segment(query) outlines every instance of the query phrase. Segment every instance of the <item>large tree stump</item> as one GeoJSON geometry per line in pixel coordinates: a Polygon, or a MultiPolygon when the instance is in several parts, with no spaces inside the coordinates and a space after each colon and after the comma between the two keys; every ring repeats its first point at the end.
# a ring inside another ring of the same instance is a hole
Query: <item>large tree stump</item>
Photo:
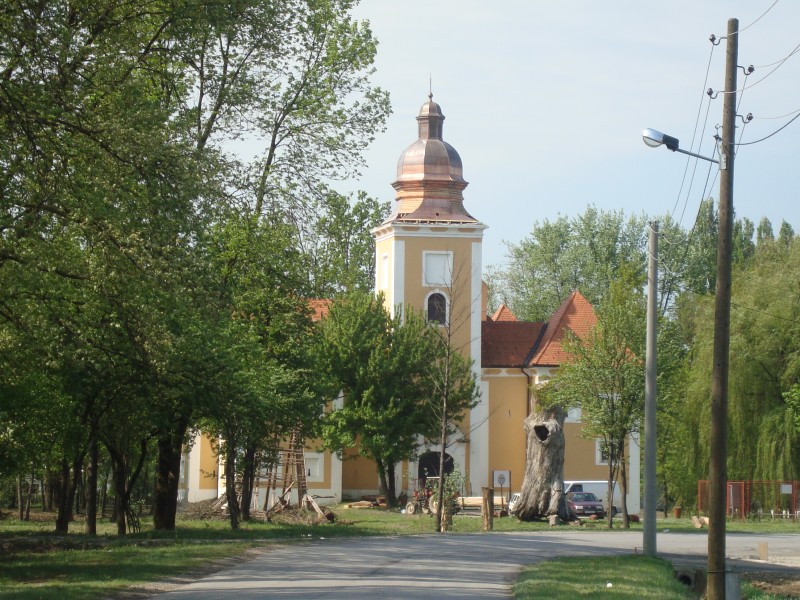
{"type": "Polygon", "coordinates": [[[567,413],[560,407],[553,408],[533,413],[526,418],[524,425],[527,435],[526,468],[519,501],[516,503],[513,514],[523,521],[527,521],[549,518],[554,515],[563,521],[573,521],[575,516],[569,508],[564,494],[563,474],[565,441],[563,427],[567,413]]]}

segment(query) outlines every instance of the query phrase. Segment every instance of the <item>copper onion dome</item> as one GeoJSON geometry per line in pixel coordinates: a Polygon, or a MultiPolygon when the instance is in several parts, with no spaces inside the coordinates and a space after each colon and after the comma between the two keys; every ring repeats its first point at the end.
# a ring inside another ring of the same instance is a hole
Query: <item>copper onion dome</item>
{"type": "Polygon", "coordinates": [[[468,184],[464,179],[461,159],[456,150],[442,138],[444,116],[439,105],[431,99],[433,94],[429,94],[429,100],[423,104],[417,117],[418,125],[418,139],[403,152],[397,164],[397,179],[392,185],[396,191],[396,212],[389,220],[465,222],[478,222],[463,208],[463,190],[468,184]]]}

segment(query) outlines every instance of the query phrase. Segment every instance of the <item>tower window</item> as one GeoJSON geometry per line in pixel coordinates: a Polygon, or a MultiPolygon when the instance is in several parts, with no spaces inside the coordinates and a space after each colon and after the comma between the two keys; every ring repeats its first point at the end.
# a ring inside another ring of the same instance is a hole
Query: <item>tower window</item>
{"type": "Polygon", "coordinates": [[[423,286],[450,286],[452,281],[453,265],[453,256],[451,252],[426,252],[423,252],[423,286]]]}
{"type": "Polygon", "coordinates": [[[441,325],[446,325],[446,315],[447,309],[445,296],[440,293],[433,293],[428,297],[427,304],[427,317],[428,321],[435,322],[441,325]]]}

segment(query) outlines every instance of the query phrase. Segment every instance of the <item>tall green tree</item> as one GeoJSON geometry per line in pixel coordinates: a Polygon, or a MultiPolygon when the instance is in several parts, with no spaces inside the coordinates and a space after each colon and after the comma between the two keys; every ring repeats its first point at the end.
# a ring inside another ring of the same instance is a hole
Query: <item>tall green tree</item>
{"type": "Polygon", "coordinates": [[[553,222],[547,221],[535,223],[531,234],[520,243],[509,245],[509,263],[505,277],[505,301],[518,317],[528,320],[546,320],[572,290],[579,290],[592,304],[598,304],[606,293],[610,284],[623,264],[644,264],[645,218],[641,217],[626,218],[621,211],[611,212],[601,211],[590,205],[583,214],[573,218],[561,216],[553,222]]]}
{"type": "Polygon", "coordinates": [[[305,240],[307,245],[303,249],[310,263],[308,271],[312,296],[328,298],[343,292],[372,290],[375,285],[375,261],[374,240],[371,230],[378,225],[389,215],[389,203],[381,203],[361,192],[355,201],[331,191],[325,197],[321,213],[312,224],[312,230],[305,240]]]}
{"type": "MultiPolygon", "coordinates": [[[[571,358],[559,371],[558,377],[545,396],[550,404],[566,407],[581,407],[582,436],[598,439],[608,464],[608,498],[612,498],[614,481],[618,480],[622,490],[623,502],[622,509],[624,526],[629,527],[626,499],[627,475],[626,441],[632,433],[637,433],[644,413],[644,345],[645,303],[642,292],[642,281],[636,272],[622,267],[620,279],[611,284],[608,295],[597,310],[598,322],[585,340],[573,338],[564,345],[571,358]]],[[[608,527],[612,528],[611,511],[608,510],[608,527]]],[[[639,451],[630,446],[628,452],[639,451]]]]}
{"type": "MultiPolygon", "coordinates": [[[[786,246],[762,241],[750,262],[735,270],[732,294],[731,329],[731,363],[729,389],[729,431],[728,472],[731,479],[775,480],[796,478],[800,467],[798,432],[793,426],[793,408],[789,400],[800,375],[800,353],[797,342],[797,328],[800,321],[798,291],[784,282],[797,279],[800,268],[800,256],[796,242],[786,246]]],[[[693,299],[692,335],[685,404],[682,416],[697,443],[690,462],[682,466],[695,481],[707,478],[709,423],[708,402],[711,378],[713,342],[713,303],[710,297],[698,297],[693,299]]]]}
{"type": "Polygon", "coordinates": [[[419,315],[410,310],[392,317],[386,309],[382,294],[376,298],[365,292],[353,292],[334,302],[328,317],[322,321],[320,351],[322,374],[331,384],[333,393],[341,391],[344,397],[343,406],[326,414],[322,424],[322,437],[327,447],[338,452],[357,446],[361,454],[375,461],[382,488],[391,504],[396,503],[395,468],[399,462],[413,458],[420,444],[420,436],[435,436],[438,428],[434,409],[435,393],[429,374],[430,364],[438,360],[441,342],[436,331],[419,315]]]}

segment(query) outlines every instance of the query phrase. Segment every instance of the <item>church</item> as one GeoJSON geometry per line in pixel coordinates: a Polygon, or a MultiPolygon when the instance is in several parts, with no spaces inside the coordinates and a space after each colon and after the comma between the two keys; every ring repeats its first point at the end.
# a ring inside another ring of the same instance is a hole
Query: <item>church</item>
{"type": "MultiPolygon", "coordinates": [[[[558,367],[567,357],[562,344],[569,332],[583,338],[597,321],[593,308],[579,292],[572,292],[546,322],[519,322],[505,304],[491,315],[487,314],[487,290],[482,281],[482,238],[487,226],[471,215],[465,206],[464,191],[467,186],[459,153],[443,139],[444,114],[430,94],[417,115],[418,137],[400,156],[393,188],[396,193],[393,213],[372,232],[375,239],[375,291],[382,292],[392,312],[409,305],[425,314],[429,320],[448,326],[453,345],[470,358],[482,395],[461,424],[462,440],[446,448],[447,467],[462,470],[466,483],[465,495],[479,495],[483,486],[495,487],[496,493],[505,496],[520,490],[525,472],[526,437],[522,423],[535,406],[535,390],[557,375],[558,367]]],[[[309,493],[329,503],[378,493],[378,477],[375,465],[352,450],[341,458],[308,444],[305,451],[305,468],[309,493]]],[[[224,495],[224,478],[220,476],[220,465],[209,440],[200,436],[184,457],[181,475],[182,499],[192,502],[224,495]]],[[[581,437],[580,410],[571,411],[564,426],[566,440],[564,480],[607,480],[608,467],[597,441],[581,437]]],[[[438,463],[440,448],[433,443],[422,448],[418,461],[397,467],[396,490],[414,491],[414,478],[438,463]]],[[[640,451],[637,439],[628,442],[628,512],[638,513],[640,505],[640,451]]],[[[327,313],[327,301],[311,303],[319,319],[327,313]]]]}

